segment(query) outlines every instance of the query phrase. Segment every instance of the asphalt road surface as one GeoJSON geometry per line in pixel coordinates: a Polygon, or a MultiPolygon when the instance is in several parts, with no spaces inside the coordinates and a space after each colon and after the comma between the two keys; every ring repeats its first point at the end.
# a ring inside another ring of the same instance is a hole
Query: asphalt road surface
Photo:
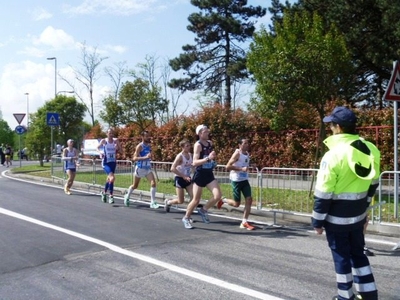
{"type": "MultiPolygon", "coordinates": [[[[148,203],[135,202],[128,208],[123,206],[123,198],[116,198],[116,204],[103,204],[98,195],[73,190],[72,196],[65,195],[60,186],[52,186],[37,181],[32,183],[10,177],[4,171],[0,177],[0,299],[39,299],[172,299],[208,299],[255,299],[316,300],[331,299],[336,292],[335,275],[331,255],[324,236],[318,236],[306,225],[287,225],[281,228],[265,226],[262,219],[257,219],[257,231],[247,231],[239,228],[240,221],[232,215],[218,211],[210,215],[211,224],[203,224],[199,216],[193,214],[195,229],[185,230],[181,221],[183,211],[171,209],[171,213],[165,213],[163,209],[150,209],[148,203]]],[[[399,237],[368,236],[368,246],[377,254],[370,259],[379,290],[380,300],[400,300],[400,252],[391,250],[398,241],[399,237]]]]}

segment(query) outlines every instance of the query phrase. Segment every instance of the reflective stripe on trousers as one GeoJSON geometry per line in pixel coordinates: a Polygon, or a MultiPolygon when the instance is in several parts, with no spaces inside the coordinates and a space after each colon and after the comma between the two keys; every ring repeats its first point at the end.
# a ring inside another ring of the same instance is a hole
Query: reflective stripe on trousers
{"type": "Polygon", "coordinates": [[[364,299],[377,300],[377,291],[373,274],[372,273],[368,258],[363,251],[365,243],[364,240],[363,229],[362,227],[353,231],[338,232],[326,231],[326,236],[332,255],[335,267],[338,291],[338,299],[341,300],[354,299],[354,295],[352,290],[353,282],[356,289],[364,299]]]}

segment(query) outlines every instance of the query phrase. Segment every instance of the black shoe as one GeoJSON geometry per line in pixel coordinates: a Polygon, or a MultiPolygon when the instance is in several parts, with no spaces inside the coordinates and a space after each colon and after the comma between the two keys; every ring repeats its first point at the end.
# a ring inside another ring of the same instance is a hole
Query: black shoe
{"type": "Polygon", "coordinates": [[[364,247],[364,254],[367,256],[375,256],[375,254],[366,247],[364,247]]]}

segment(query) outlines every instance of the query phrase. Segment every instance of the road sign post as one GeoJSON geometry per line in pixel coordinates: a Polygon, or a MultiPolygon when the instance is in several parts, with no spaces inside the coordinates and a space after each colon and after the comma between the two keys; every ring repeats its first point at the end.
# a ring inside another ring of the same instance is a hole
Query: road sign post
{"type": "Polygon", "coordinates": [[[47,118],[46,116],[47,124],[47,125],[51,126],[51,142],[50,153],[50,157],[51,159],[53,152],[52,154],[53,148],[53,136],[54,126],[59,126],[59,113],[47,112],[47,118]]]}
{"type": "Polygon", "coordinates": [[[19,125],[20,125],[26,114],[24,113],[15,113],[13,114],[19,125]]]}
{"type": "MultiPolygon", "coordinates": [[[[16,133],[19,135],[19,154],[21,151],[21,134],[22,134],[26,131],[24,127],[20,125],[25,116],[25,113],[15,113],[13,114],[15,118],[19,125],[15,128],[16,133]]],[[[19,162],[20,167],[22,166],[21,157],[21,155],[19,155],[19,162]]]]}
{"type": "Polygon", "coordinates": [[[393,61],[393,71],[389,82],[388,87],[384,95],[384,99],[394,101],[394,172],[395,170],[394,179],[394,218],[398,219],[398,211],[399,197],[398,193],[399,181],[399,177],[397,173],[398,169],[398,115],[397,117],[398,109],[398,101],[400,101],[400,65],[397,61],[393,61]]]}

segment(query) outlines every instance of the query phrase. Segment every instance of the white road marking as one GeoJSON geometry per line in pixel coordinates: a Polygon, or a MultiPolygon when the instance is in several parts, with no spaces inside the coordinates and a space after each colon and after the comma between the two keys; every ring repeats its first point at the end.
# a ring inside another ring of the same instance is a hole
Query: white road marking
{"type": "Polygon", "coordinates": [[[219,287],[223,288],[259,299],[270,300],[284,300],[284,299],[275,297],[258,291],[234,284],[209,276],[196,272],[154,259],[150,257],[136,253],[98,239],[48,223],[17,213],[1,208],[0,209],[0,213],[6,215],[41,226],[64,233],[77,238],[99,245],[121,254],[155,265],[180,274],[215,285],[219,287]]]}
{"type": "MultiPolygon", "coordinates": [[[[6,170],[1,173],[1,175],[8,179],[15,180],[32,184],[44,186],[57,189],[63,189],[63,187],[57,186],[52,185],[52,184],[41,182],[42,183],[37,182],[33,182],[28,180],[12,177],[6,174],[10,170],[6,170]]],[[[399,244],[398,242],[394,242],[381,239],[377,239],[365,237],[365,241],[368,242],[395,247],[399,244]]],[[[209,213],[209,215],[227,219],[236,220],[241,220],[240,218],[222,215],[209,213]]],[[[256,221],[248,220],[255,224],[269,226],[273,227],[275,226],[268,223],[260,221],[256,221]]],[[[75,190],[81,193],[94,195],[96,193],[80,190],[75,190]]],[[[137,200],[132,201],[135,202],[147,204],[148,204],[148,202],[137,200]]],[[[306,230],[306,232],[311,233],[315,233],[315,231],[313,230],[306,230]]],[[[187,211],[185,209],[175,208],[175,209],[183,211],[187,211]]],[[[123,197],[119,197],[115,196],[115,198],[121,198],[123,197]]],[[[304,231],[301,228],[300,231],[304,231]]],[[[325,235],[325,232],[322,234],[325,235]]],[[[74,191],[74,189],[71,190],[74,191]]],[[[397,249],[392,249],[395,250],[397,249]]]]}

